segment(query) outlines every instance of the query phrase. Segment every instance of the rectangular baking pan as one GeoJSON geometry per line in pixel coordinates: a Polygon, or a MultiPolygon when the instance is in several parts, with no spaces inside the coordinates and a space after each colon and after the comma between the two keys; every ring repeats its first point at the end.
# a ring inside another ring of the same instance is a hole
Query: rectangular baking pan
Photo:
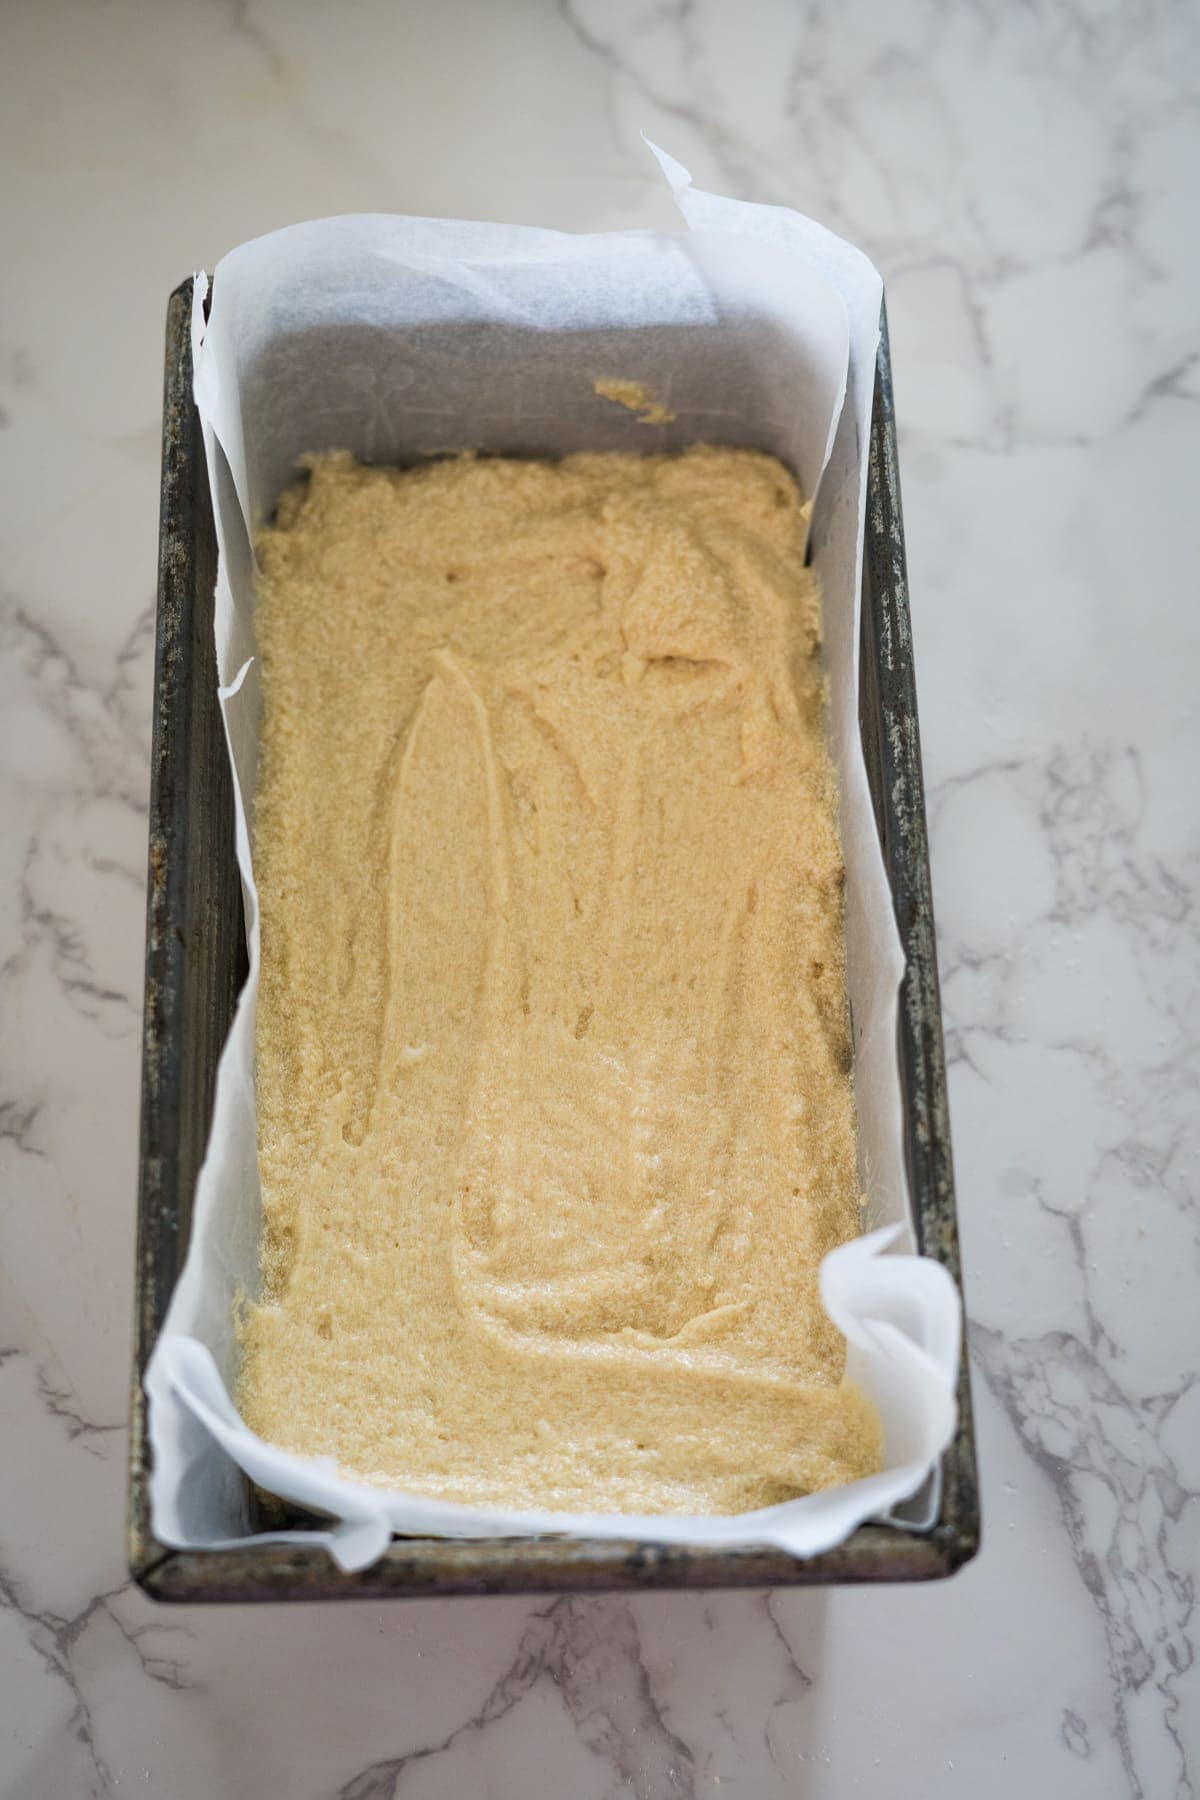
{"type": "MultiPolygon", "coordinates": [[[[242,902],[234,846],[231,775],[217,699],[213,606],[217,554],[201,430],[192,395],[190,328],[191,281],[170,295],[167,324],[152,765],[129,1519],[130,1573],[146,1592],[159,1600],[244,1602],[467,1593],[891,1582],[946,1577],[974,1555],[979,1542],[979,1506],[966,1356],[958,1389],[958,1430],[943,1460],[937,1518],[920,1533],[895,1524],[864,1524],[836,1549],[803,1561],[773,1548],[704,1548],[545,1539],[394,1539],[383,1559],[367,1571],[343,1574],[322,1548],[273,1544],[220,1552],[173,1550],[155,1540],[150,1525],[150,1452],[142,1377],[187,1251],[194,1189],[209,1130],[218,1060],[246,971],[242,902]]],[[[908,1171],[919,1248],[961,1281],[886,316],[877,363],[869,463],[860,717],[868,773],[906,962],[898,1029],[908,1171]]],[[[251,1517],[262,1530],[281,1526],[250,1493],[251,1517]]],[[[317,1522],[289,1511],[281,1521],[297,1527],[317,1522]]]]}

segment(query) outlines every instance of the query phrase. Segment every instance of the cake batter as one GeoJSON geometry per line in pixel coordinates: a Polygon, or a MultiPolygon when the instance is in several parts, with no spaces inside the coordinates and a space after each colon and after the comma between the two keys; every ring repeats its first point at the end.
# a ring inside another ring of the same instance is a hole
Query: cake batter
{"type": "Polygon", "coordinates": [[[461,457],[403,472],[359,467],[344,453],[316,457],[257,544],[264,718],[253,844],[263,923],[256,1096],[264,1213],[263,1294],[244,1319],[240,1409],[260,1435],[296,1453],[333,1456],[346,1476],[473,1504],[588,1510],[735,1513],[850,1480],[880,1465],[875,1409],[844,1379],[844,1345],[817,1300],[821,1256],[860,1229],[835,784],[825,742],[819,587],[804,562],[801,496],[783,466],[757,452],[700,448],[679,456],[594,453],[550,463],[461,457]]]}

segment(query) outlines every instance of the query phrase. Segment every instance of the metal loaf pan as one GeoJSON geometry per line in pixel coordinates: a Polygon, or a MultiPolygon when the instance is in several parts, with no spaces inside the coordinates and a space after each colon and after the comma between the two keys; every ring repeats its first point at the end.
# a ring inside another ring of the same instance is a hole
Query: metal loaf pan
{"type": "MultiPolygon", "coordinates": [[[[152,769],[129,1523],[130,1572],[158,1600],[246,1602],[505,1592],[892,1582],[946,1577],[978,1549],[979,1509],[969,1384],[964,1358],[957,1432],[943,1462],[938,1517],[920,1533],[892,1524],[865,1524],[836,1549],[804,1561],[770,1548],[693,1548],[552,1539],[394,1539],[382,1561],[362,1573],[344,1574],[319,1547],[272,1544],[222,1552],[178,1552],[155,1540],[149,1521],[150,1456],[142,1377],[186,1253],[195,1183],[209,1129],[218,1060],[246,970],[242,905],[234,848],[231,778],[217,699],[213,606],[217,554],[201,430],[192,395],[189,280],[170,296],[167,323],[152,769]]],[[[889,356],[885,316],[877,366],[869,466],[860,717],[867,766],[907,968],[902,990],[898,1048],[904,1104],[908,1170],[919,1247],[961,1280],[889,356]]],[[[251,1494],[251,1517],[278,1529],[251,1494]]]]}

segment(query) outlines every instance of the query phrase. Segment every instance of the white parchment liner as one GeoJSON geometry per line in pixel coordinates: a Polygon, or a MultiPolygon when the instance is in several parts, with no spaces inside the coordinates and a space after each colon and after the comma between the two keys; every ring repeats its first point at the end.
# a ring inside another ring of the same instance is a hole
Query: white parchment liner
{"type": "Polygon", "coordinates": [[[896,1053],[897,984],[903,968],[858,737],[858,642],[867,449],[882,283],[863,254],[792,210],[739,203],[692,190],[686,170],[656,151],[691,230],[576,236],[526,228],[362,214],[302,224],[240,246],[217,265],[208,325],[200,276],[193,325],[196,400],[204,428],[219,546],[215,620],[221,700],[235,776],[237,852],[245,896],[250,971],[221,1060],[210,1138],[197,1189],[189,1254],[146,1374],[152,1456],[152,1529],[167,1546],[198,1549],[279,1540],[324,1543],[343,1569],[367,1567],[396,1533],[481,1537],[552,1533],[665,1543],[778,1545],[800,1555],[820,1552],[917,1491],[953,1434],[960,1327],[959,1294],[941,1265],[912,1255],[896,1053]],[[345,447],[366,461],[396,463],[455,448],[553,455],[583,448],[675,449],[698,441],[751,445],[780,455],[815,499],[810,548],[823,587],[832,751],[839,773],[847,884],[847,942],[862,1175],[873,1233],[828,1255],[820,1279],[825,1306],[848,1340],[848,1372],[877,1403],[885,1426],[885,1469],[871,1478],[748,1514],[702,1518],[492,1511],[343,1481],[330,1461],[297,1458],[262,1442],[242,1424],[229,1396],[236,1377],[235,1296],[257,1291],[260,1220],[253,1071],[260,932],[250,849],[258,728],[251,541],[306,451],[345,447]],[[249,1536],[243,1472],[269,1491],[331,1517],[329,1530],[249,1536]],[[642,381],[676,416],[653,428],[593,392],[601,375],[642,381]]]}

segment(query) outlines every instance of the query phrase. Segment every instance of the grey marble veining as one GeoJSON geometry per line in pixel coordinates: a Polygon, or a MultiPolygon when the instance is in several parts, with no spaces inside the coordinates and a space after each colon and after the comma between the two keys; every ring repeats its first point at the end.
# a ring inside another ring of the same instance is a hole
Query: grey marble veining
{"type": "Polygon", "coordinates": [[[16,4],[3,9],[0,305],[0,1421],[0,1795],[16,1800],[130,1793],[341,1800],[733,1795],[1183,1800],[1200,1780],[1196,1583],[1200,1568],[1200,1132],[1197,690],[1200,26],[1195,8],[1165,4],[825,3],[577,0],[322,8],[304,1],[16,4]],[[985,1510],[985,1550],[954,1583],[925,1590],[436,1602],[342,1608],[153,1610],[124,1579],[122,1555],[162,311],[173,284],[244,236],[309,215],[362,208],[519,219],[580,230],[673,221],[638,134],[644,128],[713,188],[809,210],[868,249],[888,279],[985,1510]]]}

